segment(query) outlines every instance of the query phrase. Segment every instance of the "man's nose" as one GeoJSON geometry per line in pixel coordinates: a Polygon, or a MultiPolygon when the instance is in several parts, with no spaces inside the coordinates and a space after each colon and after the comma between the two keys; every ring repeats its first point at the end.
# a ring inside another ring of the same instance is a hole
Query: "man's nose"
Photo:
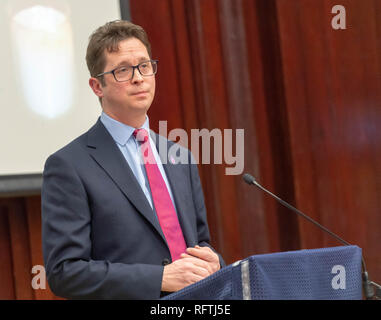
{"type": "Polygon", "coordinates": [[[136,67],[133,72],[133,76],[131,80],[132,83],[135,83],[142,82],[144,79],[140,72],[136,67]]]}

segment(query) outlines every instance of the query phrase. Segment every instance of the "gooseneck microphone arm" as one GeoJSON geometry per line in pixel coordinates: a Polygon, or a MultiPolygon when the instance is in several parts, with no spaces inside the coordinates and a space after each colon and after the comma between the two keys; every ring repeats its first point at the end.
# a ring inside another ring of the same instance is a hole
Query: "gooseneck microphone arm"
{"type": "Polygon", "coordinates": [[[299,210],[289,204],[260,185],[255,179],[255,178],[248,174],[245,174],[243,177],[246,183],[255,185],[257,187],[270,195],[283,205],[296,213],[309,221],[320,228],[321,229],[328,233],[341,243],[345,245],[352,245],[334,233],[305,214],[299,210]]]}
{"type": "MultiPolygon", "coordinates": [[[[250,185],[254,185],[277,200],[281,204],[286,207],[313,224],[330,235],[341,243],[345,245],[351,245],[351,244],[337,235],[302,212],[269,191],[258,183],[254,177],[247,173],[242,176],[245,182],[250,185]]],[[[362,275],[364,294],[367,299],[377,298],[381,298],[378,294],[381,290],[381,286],[374,282],[369,280],[368,274],[364,260],[362,256],[362,267],[363,271],[362,275]],[[372,285],[377,288],[377,294],[375,297],[374,289],[372,285]]]]}

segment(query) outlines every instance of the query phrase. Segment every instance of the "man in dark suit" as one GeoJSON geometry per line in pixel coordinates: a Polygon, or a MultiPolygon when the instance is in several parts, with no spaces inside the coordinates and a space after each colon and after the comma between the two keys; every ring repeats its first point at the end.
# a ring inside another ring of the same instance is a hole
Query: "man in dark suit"
{"type": "Polygon", "coordinates": [[[158,135],[150,132],[147,112],[154,98],[157,61],[151,59],[150,45],[143,29],[127,21],[114,21],[97,29],[90,38],[86,58],[91,77],[88,84],[99,98],[103,111],[96,124],[88,131],[48,158],[44,168],[42,195],[42,222],[43,252],[48,281],[53,293],[63,297],[77,299],[156,299],[166,293],[179,290],[208,276],[220,269],[224,264],[223,260],[209,245],[209,234],[203,195],[197,167],[190,152],[186,149],[187,159],[176,164],[167,154],[158,153],[160,142],[167,146],[166,151],[172,147],[173,143],[158,135]]]}

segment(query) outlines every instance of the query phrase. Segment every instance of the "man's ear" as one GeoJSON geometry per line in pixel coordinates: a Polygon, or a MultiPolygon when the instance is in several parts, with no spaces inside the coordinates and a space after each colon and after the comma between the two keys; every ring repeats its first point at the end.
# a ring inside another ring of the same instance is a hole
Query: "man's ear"
{"type": "Polygon", "coordinates": [[[95,94],[100,98],[104,97],[103,96],[103,88],[100,82],[97,78],[91,77],[89,80],[89,84],[95,94]]]}

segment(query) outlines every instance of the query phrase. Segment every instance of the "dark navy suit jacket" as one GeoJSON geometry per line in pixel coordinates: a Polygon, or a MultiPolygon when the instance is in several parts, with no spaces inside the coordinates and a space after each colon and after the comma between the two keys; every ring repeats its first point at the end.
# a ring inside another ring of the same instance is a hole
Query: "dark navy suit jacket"
{"type": "MultiPolygon", "coordinates": [[[[160,297],[163,266],[171,261],[169,250],[157,219],[132,171],[108,131],[98,118],[97,123],[88,131],[48,158],[44,167],[42,194],[42,226],[43,254],[48,282],[52,291],[59,296],[74,299],[156,299],[160,297]]],[[[162,162],[172,190],[182,230],[188,247],[198,245],[209,246],[209,235],[203,193],[196,164],[191,164],[191,153],[187,150],[189,164],[174,164],[169,161],[162,162]]],[[[156,144],[166,138],[156,135],[156,144]]],[[[169,149],[174,142],[165,140],[169,149]]],[[[225,265],[220,255],[221,266],[225,265]]]]}

